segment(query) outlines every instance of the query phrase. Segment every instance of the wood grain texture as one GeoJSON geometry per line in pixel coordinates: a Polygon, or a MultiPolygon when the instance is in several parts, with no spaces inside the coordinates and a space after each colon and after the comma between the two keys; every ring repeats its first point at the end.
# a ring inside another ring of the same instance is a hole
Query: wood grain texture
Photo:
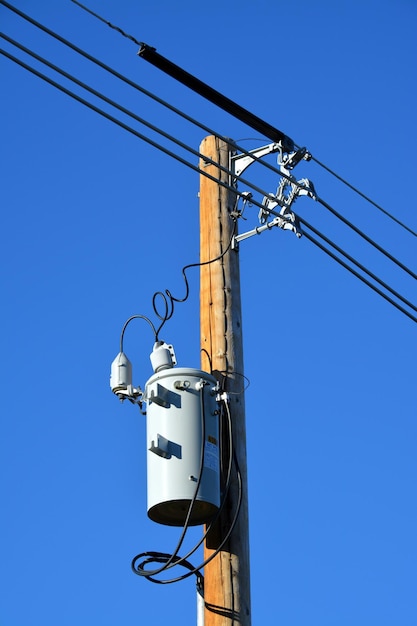
{"type": "MultiPolygon", "coordinates": [[[[222,258],[212,263],[201,266],[200,282],[201,368],[212,373],[230,394],[230,406],[232,419],[234,447],[242,478],[243,499],[237,524],[228,542],[221,551],[205,568],[205,626],[251,626],[249,549],[245,411],[244,403],[243,348],[240,291],[239,257],[237,251],[229,249],[222,258]]],[[[217,167],[202,160],[199,166],[217,179],[213,181],[202,175],[200,181],[200,259],[202,263],[218,257],[227,250],[233,233],[234,222],[230,215],[236,201],[236,194],[215,182],[221,180],[230,183],[229,175],[217,167]]],[[[205,559],[211,556],[230,527],[239,497],[238,481],[234,467],[232,482],[224,509],[216,526],[205,541],[205,559]]],[[[231,149],[228,144],[213,136],[204,138],[199,152],[229,169],[231,149]]]]}

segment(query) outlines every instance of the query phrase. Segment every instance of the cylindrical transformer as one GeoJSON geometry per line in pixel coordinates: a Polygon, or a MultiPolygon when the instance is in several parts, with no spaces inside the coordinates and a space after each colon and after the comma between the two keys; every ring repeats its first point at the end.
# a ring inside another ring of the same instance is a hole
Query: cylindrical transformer
{"type": "Polygon", "coordinates": [[[220,507],[220,465],[218,404],[216,400],[216,379],[206,372],[189,368],[169,368],[155,373],[146,384],[144,398],[147,403],[147,460],[148,516],[154,521],[165,525],[178,526],[184,525],[192,500],[196,494],[188,525],[198,525],[210,521],[220,507]]]}

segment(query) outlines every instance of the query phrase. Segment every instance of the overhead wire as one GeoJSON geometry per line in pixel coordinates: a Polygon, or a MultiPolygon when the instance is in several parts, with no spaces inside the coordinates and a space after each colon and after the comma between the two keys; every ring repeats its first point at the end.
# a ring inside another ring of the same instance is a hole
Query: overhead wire
{"type": "MultiPolygon", "coordinates": [[[[310,230],[316,234],[328,244],[332,247],[374,280],[392,294],[412,309],[417,312],[417,306],[416,306],[392,288],[363,265],[357,261],[345,251],[343,250],[328,238],[316,229],[303,218],[299,216],[298,218],[300,222],[310,230]]],[[[303,226],[303,234],[307,234],[303,226]]]]}
{"type": "Polygon", "coordinates": [[[274,172],[280,174],[279,170],[268,162],[263,161],[241,146],[220,134],[205,124],[197,120],[189,115],[143,87],[136,82],[125,76],[95,57],[80,48],[71,42],[32,18],[4,0],[0,0],[0,3],[37,28],[58,41],[70,49],[131,87],[169,110],[202,130],[210,135],[215,135],[227,143],[232,144],[234,148],[243,154],[250,155],[255,162],[258,161],[264,166],[274,172]]]}
{"type": "MultiPolygon", "coordinates": [[[[19,65],[81,103],[139,138],[190,168],[212,180],[218,184],[232,191],[238,196],[244,196],[244,192],[240,192],[234,187],[222,181],[220,181],[206,171],[191,163],[134,129],[109,114],[58,83],[4,50],[0,48],[0,53],[19,65]]],[[[362,277],[357,272],[353,271],[351,272],[359,278],[372,289],[377,293],[383,297],[411,319],[417,322],[417,318],[413,316],[405,309],[393,301],[371,283],[362,277]]],[[[251,203],[257,205],[265,211],[273,215],[280,215],[272,210],[267,209],[261,204],[251,197],[251,203]]],[[[330,252],[329,256],[338,262],[347,269],[350,267],[330,252]]],[[[323,246],[309,235],[309,240],[323,250],[323,246]]]]}
{"type": "MultiPolygon", "coordinates": [[[[46,33],[94,63],[98,65],[118,78],[169,109],[203,130],[211,134],[219,136],[223,140],[228,141],[212,129],[196,120],[142,87],[79,48],[50,29],[46,27],[4,0],[0,0],[4,6],[46,33]]],[[[404,223],[390,213],[354,186],[312,155],[312,160],[340,181],[399,225],[411,234],[417,237],[417,233],[404,223]]],[[[143,46],[143,43],[99,15],[81,3],[76,0],[70,0],[75,4],[79,6],[86,11],[126,38],[134,42],[136,45],[143,46]]],[[[265,162],[261,163],[267,167],[276,171],[276,168],[265,162]]],[[[243,153],[247,153],[245,149],[239,146],[235,147],[243,153]]],[[[254,156],[254,161],[261,160],[254,156]]]]}
{"type": "MultiPolygon", "coordinates": [[[[44,32],[62,43],[85,58],[94,63],[124,82],[178,115],[207,132],[216,136],[225,141],[230,143],[230,139],[225,138],[212,129],[198,121],[142,87],[86,52],[74,44],[38,22],[9,3],[5,0],[0,0],[1,4],[44,32]]],[[[374,206],[410,233],[417,236],[417,233],[380,206],[367,196],[312,155],[311,158],[321,167],[330,173],[350,188],[368,202],[374,206]]],[[[127,33],[117,26],[106,20],[77,0],[70,0],[74,3],[116,31],[124,37],[132,41],[136,44],[141,46],[145,44],[127,33]]],[[[288,176],[267,162],[253,155],[251,155],[254,161],[259,161],[262,165],[275,172],[297,185],[297,181],[294,181],[288,176]]],[[[246,149],[235,144],[235,148],[244,154],[250,154],[246,149]]],[[[323,206],[331,210],[330,206],[322,201],[323,206]]]]}
{"type": "Polygon", "coordinates": [[[313,156],[312,154],[311,159],[314,161],[321,167],[345,185],[388,217],[411,234],[417,237],[417,232],[412,229],[407,225],[389,212],[361,191],[356,187],[350,183],[344,178],[313,156]]]}
{"type": "Polygon", "coordinates": [[[412,277],[417,280],[417,275],[411,270],[383,248],[347,219],[343,216],[337,211],[328,203],[321,198],[317,196],[316,198],[317,202],[323,206],[357,234],[380,252],[404,271],[412,277]]]}
{"type": "MultiPolygon", "coordinates": [[[[187,560],[203,542],[210,529],[210,525],[197,545],[182,558],[178,554],[183,542],[201,481],[204,458],[204,448],[200,461],[200,474],[195,493],[191,501],[180,538],[173,553],[147,552],[137,555],[132,561],[132,568],[135,573],[160,584],[167,584],[181,580],[192,575],[203,578],[200,570],[208,564],[219,552],[229,539],[237,521],[242,500],[242,481],[238,463],[230,434],[229,464],[226,493],[230,485],[232,460],[236,467],[238,491],[238,503],[233,515],[230,527],[214,553],[196,568],[187,560]],[[180,564],[188,570],[186,574],[167,580],[159,580],[154,577],[180,564]],[[146,567],[152,563],[161,563],[160,567],[149,571],[146,567]]],[[[304,227],[302,233],[311,242],[416,323],[417,318],[346,263],[308,232],[305,228],[311,231],[362,271],[413,310],[417,312],[417,307],[389,286],[297,214],[297,218],[304,227]]],[[[227,188],[238,196],[244,196],[231,184],[223,183],[213,176],[147,137],[40,72],[1,48],[0,53],[9,59],[105,118],[200,174],[227,188]]],[[[2,33],[2,38],[102,100],[184,149],[233,176],[233,172],[222,167],[214,161],[123,107],[20,44],[2,33]]],[[[174,310],[174,302],[182,302],[188,297],[189,287],[185,271],[189,268],[213,262],[221,258],[231,247],[231,240],[226,250],[215,259],[202,263],[196,263],[185,266],[182,271],[186,285],[186,297],[178,300],[167,290],[154,295],[154,311],[162,322],[157,330],[148,318],[140,315],[133,316],[126,322],[121,335],[121,352],[123,345],[123,337],[127,324],[133,319],[139,317],[145,319],[151,326],[156,338],[166,321],[172,317],[174,310]],[[167,297],[164,314],[159,315],[155,303],[156,296],[167,297]]],[[[316,198],[318,202],[371,245],[415,279],[417,275],[399,261],[356,227],[321,198],[316,198]]],[[[240,181],[269,198],[273,197],[239,176],[240,181]]],[[[271,215],[281,215],[252,199],[252,203],[258,206],[271,215]]],[[[384,210],[345,181],[340,179],[363,197],[386,213],[384,210]]],[[[138,43],[134,38],[128,36],[120,29],[115,27],[120,33],[138,43]]],[[[230,413],[227,403],[225,403],[231,431],[230,413]]],[[[398,223],[415,235],[413,231],[394,218],[398,223]]],[[[282,171],[276,170],[279,175],[283,176],[282,171]]],[[[71,0],[76,4],[82,5],[75,0],[71,0]]],[[[213,131],[208,131],[212,134],[219,135],[213,131]]],[[[0,2],[7,7],[8,3],[0,2]]],[[[261,159],[253,158],[263,163],[261,159]]],[[[226,497],[222,501],[222,508],[226,497]]]]}
{"type": "MultiPolygon", "coordinates": [[[[151,130],[155,131],[176,144],[180,147],[190,152],[199,158],[207,161],[217,166],[224,171],[229,174],[228,170],[193,148],[157,127],[146,120],[107,97],[49,61],[15,40],[0,32],[0,37],[4,39],[14,46],[42,63],[97,97],[144,125],[151,130]]],[[[417,279],[417,275],[363,232],[337,211],[328,203],[318,196],[316,198],[317,202],[321,204],[335,216],[390,260],[414,278],[417,279]]],[[[243,178],[239,180],[259,193],[264,193],[261,189],[243,178]]],[[[269,197],[267,193],[265,197],[269,197]]],[[[270,199],[274,198],[270,195],[270,199]]]]}
{"type": "Polygon", "coordinates": [[[417,323],[417,317],[413,315],[397,303],[369,281],[346,263],[335,255],[318,241],[308,233],[304,232],[304,236],[339,264],[342,266],[373,290],[381,296],[387,301],[413,321],[417,323]]]}
{"type": "MultiPolygon", "coordinates": [[[[234,105],[235,110],[240,108],[245,113],[249,113],[234,102],[233,103],[227,98],[184,70],[158,54],[154,48],[138,40],[87,7],[77,0],[71,0],[72,2],[104,23],[110,28],[115,30],[124,37],[129,39],[141,47],[138,55],[148,60],[164,72],[167,73],[204,97],[221,106],[221,104],[210,98],[212,92],[222,101],[227,101],[234,105]],[[186,79],[184,82],[183,77],[184,75],[186,79]],[[155,61],[153,57],[158,57],[155,61]]],[[[417,237],[417,233],[400,220],[378,204],[357,188],[312,155],[312,159],[321,167],[388,217],[411,234],[417,237]]],[[[275,133],[289,139],[284,133],[278,131],[272,126],[250,114],[259,122],[263,122],[267,131],[269,129],[272,134],[265,134],[272,138],[275,133]]],[[[252,126],[253,127],[260,131],[260,127],[252,126]]],[[[235,112],[235,117],[240,117],[235,112]]]]}
{"type": "MultiPolygon", "coordinates": [[[[128,126],[119,120],[108,114],[54,81],[5,51],[1,49],[1,53],[10,59],[62,91],[68,95],[76,99],[83,104],[132,133],[141,139],[145,141],[198,172],[219,183],[218,179],[204,171],[157,143],[128,126]]],[[[41,57],[5,35],[1,35],[8,41],[39,60],[45,63],[50,67],[78,84],[89,91],[94,95],[96,95],[125,113],[175,142],[182,147],[188,150],[202,158],[206,159],[208,158],[188,146],[182,142],[180,142],[160,129],[150,124],[135,114],[122,107],[102,94],[91,88],[41,57]]],[[[412,276],[417,276],[410,270],[382,248],[334,210],[331,206],[320,198],[319,201],[321,203],[375,247],[412,276]]],[[[411,304],[396,292],[377,279],[381,284],[409,306],[414,309],[414,305],[411,304]]],[[[244,183],[271,198],[272,196],[264,192],[249,181],[240,178],[238,179],[244,183]]],[[[362,267],[354,261],[354,259],[342,251],[342,254],[352,262],[356,263],[358,267],[362,267]]],[[[244,196],[234,186],[233,191],[238,196],[244,196]]],[[[264,208],[264,207],[251,198],[252,203],[264,208]]],[[[214,163],[211,159],[207,159],[221,169],[226,169],[214,163]]],[[[374,289],[381,295],[383,295],[380,290],[374,289]]],[[[367,283],[373,289],[374,285],[367,283]]],[[[227,183],[222,185],[227,187],[227,183]]],[[[396,306],[401,310],[406,311],[396,306]]],[[[324,236],[321,237],[326,240],[324,236]]]]}
{"type": "MultiPolygon", "coordinates": [[[[207,164],[215,165],[220,170],[231,176],[232,171],[178,139],[119,104],[75,77],[64,70],[10,37],[0,32],[0,37],[38,61],[45,65],[59,74],[105,102],[155,132],[202,160],[207,164]]],[[[271,200],[274,200],[274,196],[269,194],[253,183],[240,176],[239,181],[257,192],[266,196],[271,200]]],[[[261,159],[257,159],[251,152],[246,153],[255,160],[259,160],[262,165],[267,164],[261,159]]],[[[271,167],[275,173],[280,174],[280,170],[272,166],[271,167]]],[[[54,82],[44,78],[54,86],[58,86],[54,82]]],[[[291,177],[283,175],[291,181],[291,177]]],[[[26,69],[30,68],[25,66],[20,63],[26,69]]],[[[224,139],[221,136],[217,135],[220,139],[224,139]]],[[[234,143],[233,147],[238,147],[234,143]]]]}

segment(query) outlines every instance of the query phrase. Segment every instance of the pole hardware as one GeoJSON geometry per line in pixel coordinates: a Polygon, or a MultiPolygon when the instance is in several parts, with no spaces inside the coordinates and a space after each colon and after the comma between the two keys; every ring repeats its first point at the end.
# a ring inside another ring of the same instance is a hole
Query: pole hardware
{"type": "MultiPolygon", "coordinates": [[[[244,170],[257,160],[268,154],[278,152],[277,162],[282,175],[280,179],[276,193],[263,197],[262,206],[258,216],[261,225],[249,231],[235,236],[232,242],[232,249],[237,250],[239,242],[270,229],[276,227],[294,232],[299,239],[302,235],[298,218],[291,210],[292,205],[298,197],[304,195],[316,199],[316,195],[313,183],[309,179],[305,178],[298,180],[290,173],[292,169],[303,160],[309,161],[312,157],[305,147],[288,152],[282,142],[276,142],[253,150],[248,153],[235,155],[231,157],[234,169],[235,183],[244,170]],[[279,216],[273,210],[278,206],[280,207],[279,216]],[[272,214],[276,217],[268,222],[268,219],[272,214]]],[[[251,202],[252,193],[242,194],[244,205],[251,202]]],[[[239,215],[243,216],[243,209],[239,215]]]]}
{"type": "Polygon", "coordinates": [[[243,171],[258,159],[268,154],[278,152],[282,153],[282,146],[281,142],[276,143],[272,143],[250,151],[248,153],[236,154],[232,154],[231,159],[233,166],[233,171],[235,176],[238,177],[241,175],[243,171]]]}

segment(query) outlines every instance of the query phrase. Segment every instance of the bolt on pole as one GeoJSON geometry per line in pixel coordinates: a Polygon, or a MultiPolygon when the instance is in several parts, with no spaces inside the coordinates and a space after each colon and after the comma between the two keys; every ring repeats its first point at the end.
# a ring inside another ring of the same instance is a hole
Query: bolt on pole
{"type": "MultiPolygon", "coordinates": [[[[237,250],[231,248],[230,243],[234,230],[234,222],[230,214],[234,209],[237,197],[235,193],[201,174],[200,179],[200,262],[204,263],[221,256],[220,260],[201,266],[200,277],[201,366],[203,370],[211,372],[230,395],[230,404],[235,460],[232,478],[225,505],[218,520],[206,538],[204,559],[209,558],[219,546],[231,525],[240,497],[242,501],[238,519],[230,538],[217,555],[205,566],[204,575],[205,626],[251,626],[249,542],[245,412],[244,399],[243,343],[241,309],[239,256],[237,250]],[[236,476],[238,466],[241,476],[241,487],[236,476]]],[[[200,152],[222,166],[230,169],[232,149],[229,144],[215,136],[209,136],[204,139],[200,147],[200,152]]],[[[221,181],[231,184],[230,174],[201,159],[200,168],[221,181]]]]}

